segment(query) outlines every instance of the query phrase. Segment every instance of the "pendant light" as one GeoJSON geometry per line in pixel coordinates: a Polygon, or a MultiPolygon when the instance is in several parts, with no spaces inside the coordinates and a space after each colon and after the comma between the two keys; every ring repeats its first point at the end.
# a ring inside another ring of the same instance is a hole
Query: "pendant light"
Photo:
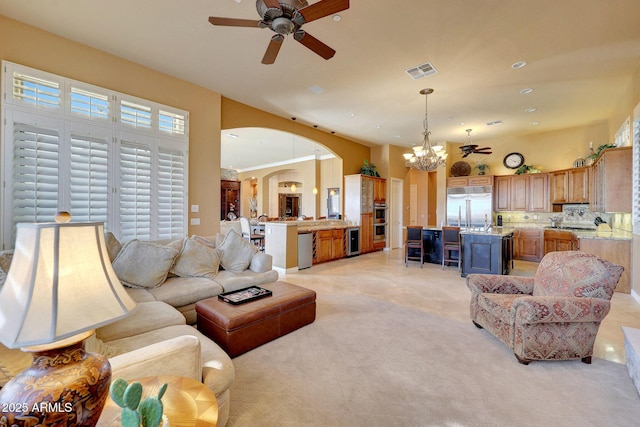
{"type": "Polygon", "coordinates": [[[407,153],[403,154],[405,161],[405,166],[421,171],[427,171],[427,172],[436,170],[438,167],[447,164],[445,162],[447,155],[442,149],[437,150],[432,147],[429,138],[431,132],[428,130],[428,119],[427,98],[434,90],[430,88],[420,90],[419,94],[425,95],[425,112],[423,138],[422,145],[413,147],[413,153],[407,153]]]}

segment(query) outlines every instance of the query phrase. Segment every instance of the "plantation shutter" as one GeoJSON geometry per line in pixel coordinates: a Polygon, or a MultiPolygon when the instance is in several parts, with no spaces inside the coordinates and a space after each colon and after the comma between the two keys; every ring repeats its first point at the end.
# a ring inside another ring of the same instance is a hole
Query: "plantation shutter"
{"type": "Polygon", "coordinates": [[[20,123],[15,123],[13,127],[13,157],[12,164],[13,170],[12,179],[13,183],[12,190],[13,237],[15,237],[15,224],[22,222],[49,222],[53,220],[58,210],[58,188],[59,138],[58,131],[20,123]]]}
{"type": "Polygon", "coordinates": [[[161,239],[176,238],[183,237],[186,227],[184,223],[186,216],[184,210],[186,200],[185,165],[185,153],[177,151],[159,148],[158,165],[158,237],[161,239]]]}
{"type": "Polygon", "coordinates": [[[635,118],[633,128],[633,135],[632,139],[633,149],[633,179],[632,183],[633,203],[632,209],[633,225],[633,232],[636,234],[640,234],[640,105],[638,105],[634,114],[635,118]]]}
{"type": "Polygon", "coordinates": [[[148,147],[122,141],[120,152],[120,237],[123,242],[133,239],[151,240],[151,152],[148,147]]]}
{"type": "Polygon", "coordinates": [[[104,140],[71,134],[70,142],[70,197],[71,213],[74,221],[85,222],[103,222],[107,225],[108,213],[108,197],[109,193],[108,170],[108,143],[104,140]]]}

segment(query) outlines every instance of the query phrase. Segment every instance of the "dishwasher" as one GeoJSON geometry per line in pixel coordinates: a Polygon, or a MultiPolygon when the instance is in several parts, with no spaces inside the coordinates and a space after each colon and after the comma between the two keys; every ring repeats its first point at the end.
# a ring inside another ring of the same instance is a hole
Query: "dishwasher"
{"type": "Polygon", "coordinates": [[[309,233],[298,233],[298,270],[308,268],[312,266],[313,250],[313,235],[310,231],[309,233]]]}

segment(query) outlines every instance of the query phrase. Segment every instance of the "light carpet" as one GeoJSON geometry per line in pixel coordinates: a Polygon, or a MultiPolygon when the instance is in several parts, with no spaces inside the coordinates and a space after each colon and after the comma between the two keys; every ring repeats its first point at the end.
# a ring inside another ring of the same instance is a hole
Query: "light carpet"
{"type": "Polygon", "coordinates": [[[236,380],[231,390],[231,412],[228,426],[574,426],[637,426],[640,419],[640,399],[623,365],[595,358],[590,366],[579,361],[533,362],[527,366],[517,363],[512,353],[501,343],[485,331],[477,329],[471,323],[381,300],[369,295],[318,293],[317,318],[314,323],[234,359],[236,380]]]}

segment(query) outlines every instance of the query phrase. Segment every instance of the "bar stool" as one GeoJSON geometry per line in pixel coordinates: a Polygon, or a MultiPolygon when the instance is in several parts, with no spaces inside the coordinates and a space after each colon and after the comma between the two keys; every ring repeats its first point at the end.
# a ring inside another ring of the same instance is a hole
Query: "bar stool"
{"type": "Polygon", "coordinates": [[[442,229],[442,269],[444,269],[445,263],[458,262],[458,271],[460,271],[461,265],[461,254],[460,231],[460,227],[448,226],[443,226],[442,229]],[[458,255],[457,259],[451,257],[453,251],[457,251],[458,255]]]}
{"type": "Polygon", "coordinates": [[[418,256],[409,256],[409,249],[414,249],[418,251],[419,255],[420,265],[422,269],[424,258],[424,251],[422,237],[422,226],[407,226],[407,235],[405,243],[405,265],[407,268],[409,259],[416,260],[418,259],[418,256]]]}

